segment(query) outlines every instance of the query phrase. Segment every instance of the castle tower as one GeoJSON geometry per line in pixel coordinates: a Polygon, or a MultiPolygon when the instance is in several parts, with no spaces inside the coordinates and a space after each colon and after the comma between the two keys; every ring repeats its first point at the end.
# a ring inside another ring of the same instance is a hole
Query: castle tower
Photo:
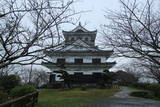
{"type": "Polygon", "coordinates": [[[105,70],[106,70],[110,69],[114,64],[115,66],[115,62],[107,62],[107,59],[112,55],[113,51],[111,50],[103,50],[97,49],[99,48],[95,46],[95,40],[97,32],[97,30],[93,31],[90,31],[86,29],[79,23],[79,24],[77,27],[70,31],[62,31],[65,39],[64,43],[57,47],[52,50],[44,52],[52,59],[52,63],[43,63],[43,65],[44,65],[53,71],[56,71],[62,69],[66,71],[70,74],[73,75],[79,73],[85,75],[91,75],[97,73],[101,73],[105,70]]]}

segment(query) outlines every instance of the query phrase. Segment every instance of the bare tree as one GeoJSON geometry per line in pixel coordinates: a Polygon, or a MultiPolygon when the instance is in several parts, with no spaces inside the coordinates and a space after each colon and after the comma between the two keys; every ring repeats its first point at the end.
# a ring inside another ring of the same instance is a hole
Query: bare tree
{"type": "Polygon", "coordinates": [[[46,57],[43,53],[44,50],[49,49],[53,47],[58,46],[61,41],[61,35],[59,32],[60,27],[62,23],[66,23],[72,20],[71,16],[76,13],[70,8],[70,7],[73,2],[73,1],[64,2],[63,0],[4,0],[0,2],[0,69],[12,64],[19,64],[23,65],[37,63],[37,60],[43,59],[46,57]],[[58,40],[56,43],[55,39],[58,40]]]}
{"type": "Polygon", "coordinates": [[[38,69],[32,68],[32,64],[31,66],[31,70],[28,66],[27,68],[23,67],[22,66],[21,70],[16,74],[20,76],[21,80],[22,83],[25,84],[31,84],[37,87],[38,87],[44,84],[47,84],[49,80],[49,74],[45,71],[42,69],[38,69]]]}
{"type": "Polygon", "coordinates": [[[0,74],[0,76],[6,75],[10,75],[15,68],[15,66],[11,65],[10,66],[2,68],[0,74]]]}
{"type": "Polygon", "coordinates": [[[160,67],[155,65],[156,64],[151,64],[145,67],[148,69],[147,76],[148,77],[154,79],[160,84],[160,67]]]}
{"type": "Polygon", "coordinates": [[[156,65],[155,63],[143,61],[139,61],[138,63],[137,61],[138,68],[135,69],[139,69],[139,67],[144,68],[142,69],[143,77],[145,77],[146,78],[156,80],[159,84],[160,82],[160,69],[159,65],[156,65]]]}
{"type": "Polygon", "coordinates": [[[123,70],[134,77],[137,81],[137,83],[140,79],[141,78],[143,77],[143,73],[145,73],[143,71],[144,67],[139,65],[137,62],[139,62],[137,60],[133,60],[132,62],[123,66],[122,65],[123,70]]]}
{"type": "Polygon", "coordinates": [[[103,33],[105,36],[106,41],[105,44],[111,46],[115,49],[116,54],[119,56],[123,56],[131,58],[136,58],[149,61],[159,66],[160,66],[160,12],[158,8],[154,3],[153,0],[145,0],[145,3],[141,3],[136,0],[120,0],[121,6],[122,4],[122,8],[119,12],[113,11],[106,11],[106,15],[105,16],[111,24],[107,24],[103,25],[103,33]]]}

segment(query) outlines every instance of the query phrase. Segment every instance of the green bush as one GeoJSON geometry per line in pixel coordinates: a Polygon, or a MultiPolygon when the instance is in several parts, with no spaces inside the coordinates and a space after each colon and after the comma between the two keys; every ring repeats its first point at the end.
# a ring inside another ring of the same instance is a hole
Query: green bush
{"type": "Polygon", "coordinates": [[[81,85],[80,89],[83,91],[86,91],[87,88],[86,85],[81,85]]]}
{"type": "Polygon", "coordinates": [[[4,91],[0,89],[0,104],[8,100],[8,94],[4,92],[4,91]]]}
{"type": "Polygon", "coordinates": [[[155,93],[155,97],[159,97],[160,99],[160,85],[158,84],[149,84],[147,88],[149,90],[155,93]]]}
{"type": "Polygon", "coordinates": [[[16,86],[18,86],[20,83],[20,78],[18,76],[14,75],[4,75],[0,76],[0,81],[1,79],[0,83],[0,87],[4,88],[4,90],[8,92],[9,91],[16,86]]]}
{"type": "Polygon", "coordinates": [[[135,91],[137,92],[133,92],[129,95],[136,97],[149,98],[154,98],[154,96],[153,92],[145,91],[135,91]]]}
{"type": "Polygon", "coordinates": [[[140,83],[136,83],[138,84],[133,84],[132,87],[140,88],[141,89],[148,90],[153,92],[155,96],[156,97],[160,98],[160,84],[152,84],[140,83]]]}
{"type": "Polygon", "coordinates": [[[23,86],[18,86],[12,89],[10,95],[12,95],[10,96],[14,98],[17,97],[24,96],[25,95],[36,91],[36,88],[30,85],[25,85],[23,86]]]}
{"type": "Polygon", "coordinates": [[[135,83],[137,84],[133,84],[132,86],[138,88],[147,89],[149,84],[145,83],[135,83]]]}
{"type": "MultiPolygon", "coordinates": [[[[100,81],[97,83],[97,85],[100,89],[105,89],[106,88],[105,83],[104,81],[100,81]]],[[[109,87],[106,87],[109,88],[109,87]]],[[[108,86],[108,85],[107,85],[108,86]]]]}

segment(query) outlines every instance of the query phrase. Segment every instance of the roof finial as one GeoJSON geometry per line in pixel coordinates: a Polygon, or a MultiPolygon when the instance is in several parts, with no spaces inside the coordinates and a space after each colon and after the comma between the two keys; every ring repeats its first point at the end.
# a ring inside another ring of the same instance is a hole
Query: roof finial
{"type": "Polygon", "coordinates": [[[79,26],[81,26],[81,22],[79,22],[79,26]]]}

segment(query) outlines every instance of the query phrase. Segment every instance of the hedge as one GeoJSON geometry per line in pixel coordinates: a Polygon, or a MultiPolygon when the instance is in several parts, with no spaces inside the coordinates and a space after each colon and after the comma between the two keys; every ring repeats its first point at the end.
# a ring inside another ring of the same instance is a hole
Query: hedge
{"type": "Polygon", "coordinates": [[[0,89],[0,104],[8,100],[8,94],[4,92],[4,91],[0,89]]]}
{"type": "Polygon", "coordinates": [[[21,86],[18,86],[12,89],[10,94],[13,98],[20,97],[25,95],[36,91],[36,88],[30,85],[25,85],[21,86]]]}
{"type": "Polygon", "coordinates": [[[147,91],[136,91],[134,92],[133,92],[129,95],[136,97],[148,98],[152,98],[150,99],[154,98],[154,96],[153,92],[147,91]]]}
{"type": "Polygon", "coordinates": [[[154,84],[140,83],[135,83],[137,84],[133,84],[132,87],[140,88],[141,89],[148,90],[154,93],[155,97],[156,97],[160,98],[160,84],[154,84]]]}

